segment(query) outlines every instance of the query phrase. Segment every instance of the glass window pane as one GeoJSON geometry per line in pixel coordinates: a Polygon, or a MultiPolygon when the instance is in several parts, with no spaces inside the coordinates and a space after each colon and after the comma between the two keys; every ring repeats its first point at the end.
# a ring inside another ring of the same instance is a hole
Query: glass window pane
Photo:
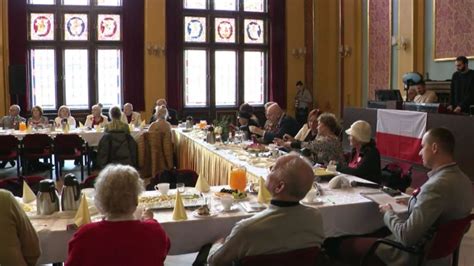
{"type": "Polygon", "coordinates": [[[245,19],[244,22],[245,33],[244,34],[244,39],[245,43],[251,43],[262,44],[264,41],[264,22],[263,20],[259,20],[245,19]]]}
{"type": "Polygon", "coordinates": [[[185,0],[184,3],[184,8],[189,9],[205,9],[207,8],[206,3],[208,1],[204,0],[185,0]]]}
{"type": "Polygon", "coordinates": [[[64,39],[69,41],[70,40],[88,40],[88,15],[86,14],[65,14],[64,17],[64,39]]]}
{"type": "Polygon", "coordinates": [[[244,101],[253,104],[263,104],[264,100],[264,90],[265,68],[265,60],[263,52],[253,51],[245,51],[244,54],[244,101]]]}
{"type": "Polygon", "coordinates": [[[89,88],[88,84],[89,80],[88,71],[88,49],[66,49],[64,52],[64,75],[65,97],[65,104],[71,108],[78,109],[78,108],[85,109],[89,107],[89,88]]]}
{"type": "Polygon", "coordinates": [[[236,75],[237,77],[236,68],[236,51],[215,51],[215,85],[216,105],[236,105],[236,75]]]}
{"type": "Polygon", "coordinates": [[[207,106],[207,51],[203,50],[185,50],[184,55],[184,84],[185,102],[185,106],[207,106]]]}
{"type": "Polygon", "coordinates": [[[185,42],[205,42],[206,40],[206,18],[204,17],[185,17],[184,29],[185,35],[185,42]]]}
{"type": "Polygon", "coordinates": [[[63,0],[63,5],[71,5],[82,6],[89,5],[89,0],[63,0]]]}
{"type": "Polygon", "coordinates": [[[227,10],[232,11],[236,10],[237,5],[236,4],[236,0],[216,0],[218,1],[214,1],[214,9],[217,10],[227,10]]]}
{"type": "Polygon", "coordinates": [[[97,5],[100,6],[121,6],[122,4],[122,0],[97,0],[97,5]]]}
{"type": "Polygon", "coordinates": [[[235,19],[231,18],[216,18],[215,21],[215,40],[216,42],[227,43],[234,43],[235,41],[235,19]]]}
{"type": "Polygon", "coordinates": [[[30,36],[31,40],[54,40],[54,13],[30,13],[30,36]]]}
{"type": "Polygon", "coordinates": [[[37,105],[41,106],[45,109],[56,109],[56,80],[55,71],[56,73],[55,64],[55,49],[30,49],[30,56],[31,81],[32,103],[33,106],[37,105]]]}
{"type": "Polygon", "coordinates": [[[38,5],[51,5],[55,4],[55,0],[29,0],[28,2],[29,4],[38,5]]]}
{"type": "Polygon", "coordinates": [[[120,20],[121,19],[120,15],[108,14],[99,14],[98,17],[98,22],[97,26],[98,34],[98,40],[103,41],[119,41],[121,37],[120,20]]]}
{"type": "Polygon", "coordinates": [[[263,12],[265,11],[264,6],[264,0],[244,0],[244,11],[251,12],[263,12]]]}
{"type": "Polygon", "coordinates": [[[121,50],[119,49],[99,49],[97,55],[97,64],[98,70],[97,74],[98,78],[98,102],[102,103],[106,107],[110,107],[114,105],[118,105],[121,106],[122,76],[121,65],[122,67],[121,50]]]}

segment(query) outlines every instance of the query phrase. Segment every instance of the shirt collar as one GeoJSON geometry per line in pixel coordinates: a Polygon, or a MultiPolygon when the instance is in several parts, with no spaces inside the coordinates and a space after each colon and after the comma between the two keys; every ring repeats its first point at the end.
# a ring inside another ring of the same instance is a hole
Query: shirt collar
{"type": "Polygon", "coordinates": [[[299,205],[299,202],[287,201],[275,200],[271,200],[271,204],[276,206],[279,207],[291,207],[299,205]]]}
{"type": "Polygon", "coordinates": [[[435,169],[433,169],[427,173],[427,175],[429,178],[436,174],[440,171],[446,168],[451,167],[456,165],[456,162],[452,162],[447,164],[442,165],[435,169]]]}

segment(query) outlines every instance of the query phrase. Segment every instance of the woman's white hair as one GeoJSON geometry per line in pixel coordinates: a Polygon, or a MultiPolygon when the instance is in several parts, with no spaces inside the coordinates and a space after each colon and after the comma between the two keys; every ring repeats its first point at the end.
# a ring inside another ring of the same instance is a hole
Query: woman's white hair
{"type": "Polygon", "coordinates": [[[168,115],[168,109],[163,105],[159,105],[161,106],[156,106],[155,109],[156,118],[163,119],[167,119],[168,115]]]}
{"type": "Polygon", "coordinates": [[[95,184],[96,194],[94,200],[96,206],[101,213],[107,216],[112,215],[126,215],[131,214],[135,211],[138,204],[138,196],[143,192],[144,188],[143,182],[140,178],[138,172],[133,167],[124,165],[116,164],[118,165],[109,165],[100,172],[95,184]]]}

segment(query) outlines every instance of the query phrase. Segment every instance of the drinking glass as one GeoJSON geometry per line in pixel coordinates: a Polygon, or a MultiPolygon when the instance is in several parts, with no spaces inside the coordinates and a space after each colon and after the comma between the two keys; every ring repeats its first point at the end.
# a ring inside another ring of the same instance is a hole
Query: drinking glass
{"type": "Polygon", "coordinates": [[[185,184],[183,183],[177,183],[176,186],[177,191],[181,193],[184,193],[185,191],[185,184]]]}
{"type": "Polygon", "coordinates": [[[27,127],[26,128],[26,123],[24,122],[20,122],[19,125],[19,130],[22,131],[26,131],[27,127]]]}
{"type": "Polygon", "coordinates": [[[245,191],[246,186],[247,182],[246,173],[246,168],[242,166],[234,166],[231,170],[229,176],[229,184],[231,188],[240,191],[245,191]]]}

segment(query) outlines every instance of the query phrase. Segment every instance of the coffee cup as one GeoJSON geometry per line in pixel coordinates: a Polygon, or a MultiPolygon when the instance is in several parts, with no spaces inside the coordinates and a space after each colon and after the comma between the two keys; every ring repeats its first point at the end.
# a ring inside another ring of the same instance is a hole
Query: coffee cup
{"type": "Polygon", "coordinates": [[[163,195],[167,195],[170,187],[170,184],[168,183],[160,183],[156,185],[155,184],[155,189],[156,189],[163,195]]]}
{"type": "Polygon", "coordinates": [[[222,198],[221,199],[221,203],[223,207],[223,211],[230,211],[232,205],[234,200],[232,197],[224,197],[222,198]]]}
{"type": "Polygon", "coordinates": [[[313,189],[310,189],[307,193],[304,199],[304,201],[309,202],[313,202],[317,196],[317,190],[313,189]]]}

